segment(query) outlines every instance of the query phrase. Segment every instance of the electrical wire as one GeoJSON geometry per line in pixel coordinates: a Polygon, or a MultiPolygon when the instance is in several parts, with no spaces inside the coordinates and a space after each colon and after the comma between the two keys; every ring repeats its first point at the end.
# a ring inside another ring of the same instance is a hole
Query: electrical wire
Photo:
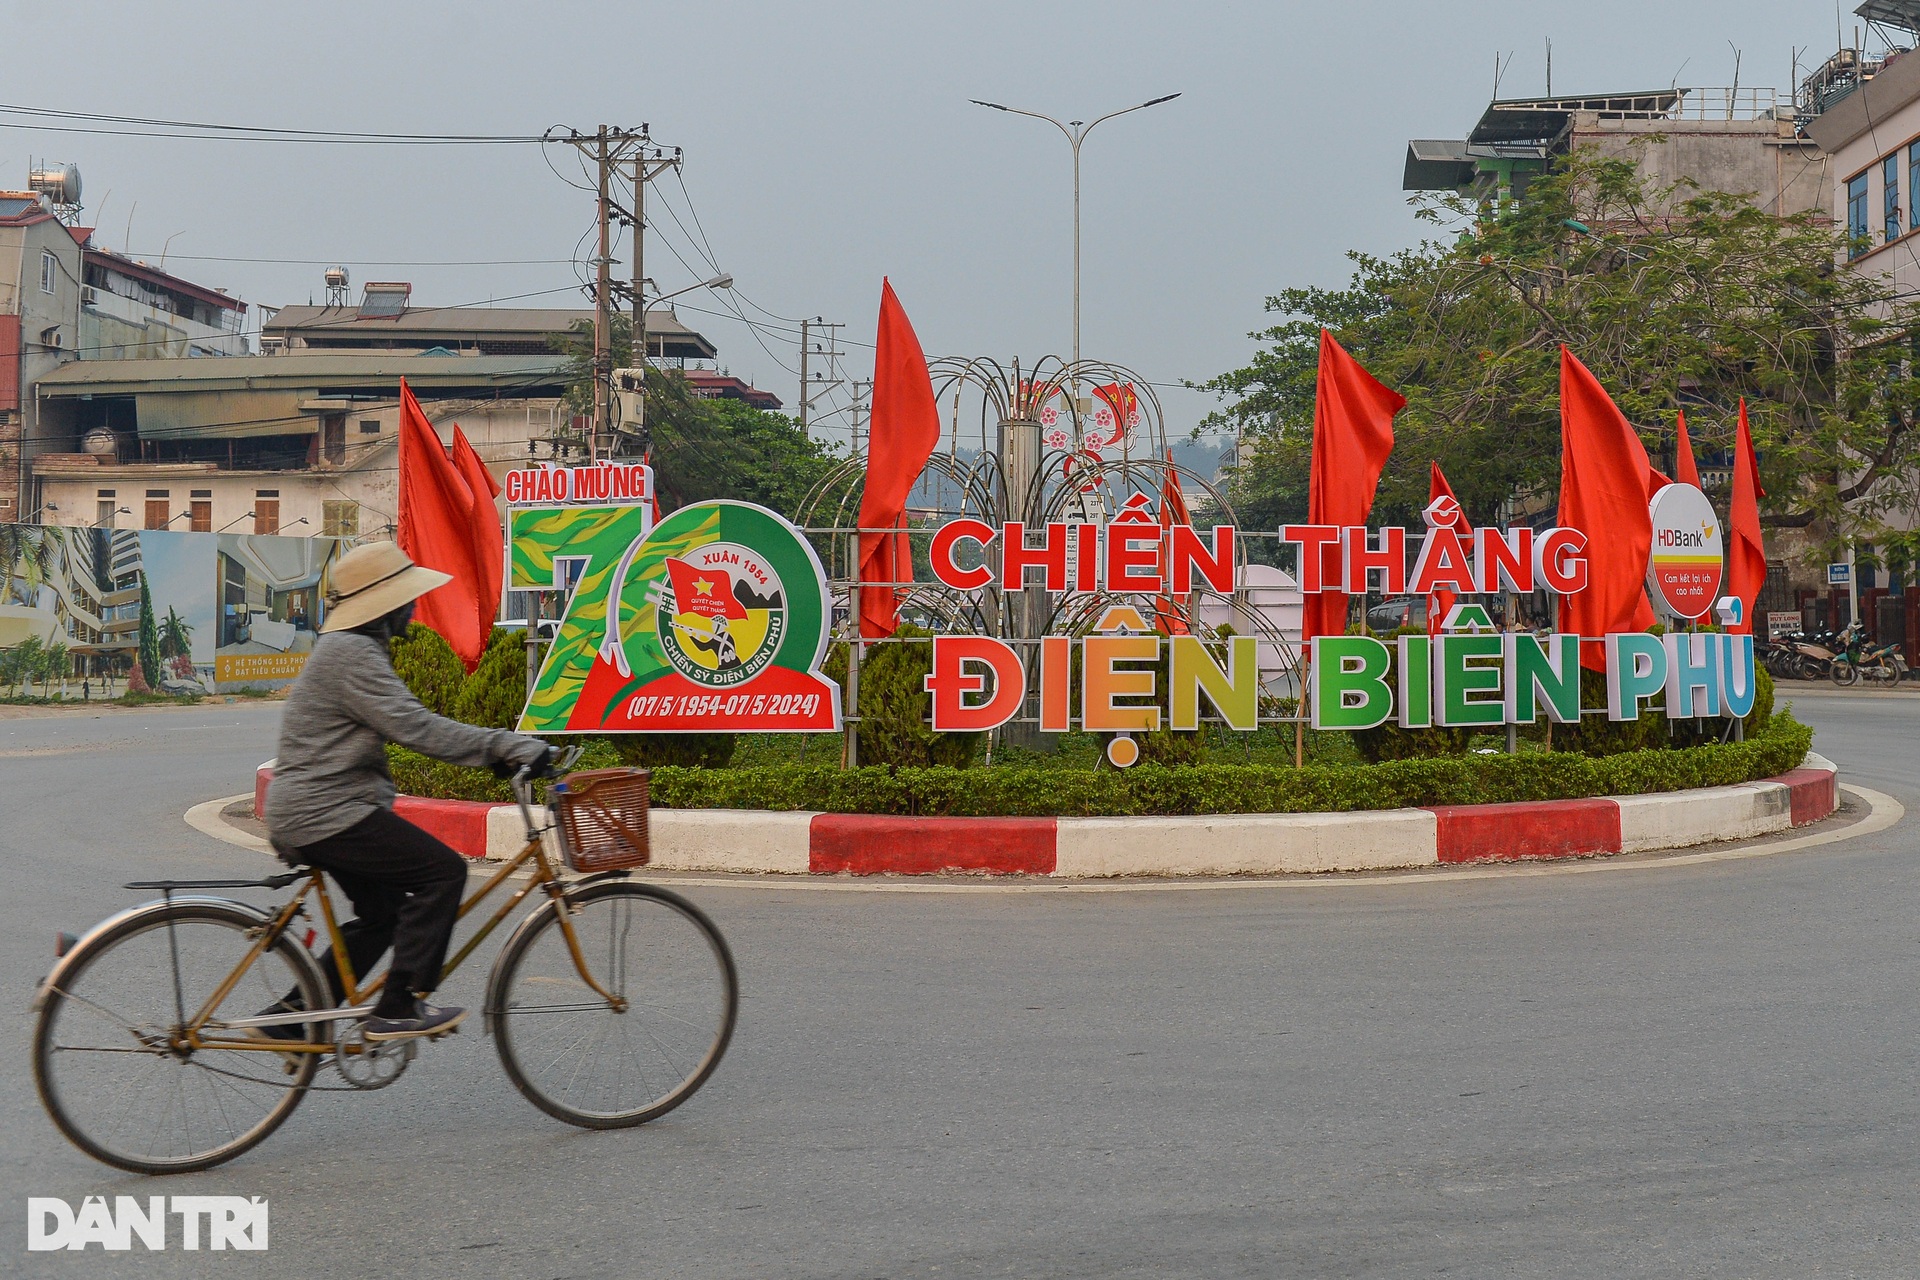
{"type": "Polygon", "coordinates": [[[12,104],[0,104],[0,116],[26,117],[33,120],[81,121],[90,126],[123,125],[135,128],[119,129],[59,124],[22,123],[17,120],[0,119],[0,127],[59,132],[108,134],[119,136],[150,136],[324,144],[401,145],[525,145],[542,143],[541,136],[403,133],[306,129],[218,123],[58,110],[12,104]],[[159,130],[191,131],[166,133],[159,130]]]}

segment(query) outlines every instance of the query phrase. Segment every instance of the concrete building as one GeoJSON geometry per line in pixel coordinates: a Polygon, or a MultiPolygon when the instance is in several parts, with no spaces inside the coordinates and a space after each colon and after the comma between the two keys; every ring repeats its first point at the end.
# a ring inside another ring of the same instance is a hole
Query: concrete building
{"type": "Polygon", "coordinates": [[[1879,73],[1836,102],[1808,125],[1808,133],[1832,156],[1832,175],[1826,193],[1835,221],[1847,229],[1850,242],[1841,259],[1850,269],[1889,276],[1902,291],[1920,290],[1920,201],[1915,201],[1916,182],[1920,182],[1920,52],[1888,57],[1879,73]]]}
{"type": "Polygon", "coordinates": [[[1464,140],[1410,140],[1403,173],[1404,191],[1453,191],[1486,202],[1522,198],[1530,182],[1575,148],[1592,148],[1605,155],[1632,158],[1648,181],[1658,187],[1688,180],[1705,189],[1748,195],[1761,209],[1783,215],[1828,209],[1829,162],[1818,146],[1799,132],[1797,107],[1766,88],[1676,88],[1645,92],[1493,101],[1464,140]]]}
{"type": "Polygon", "coordinates": [[[559,356],[412,356],[375,350],[169,360],[73,362],[41,377],[35,391],[43,416],[58,435],[85,442],[82,450],[39,455],[30,464],[44,523],[50,525],[361,537],[389,532],[396,522],[398,386],[404,376],[446,443],[456,422],[496,474],[530,457],[571,424],[564,396],[567,362],[559,356]]]}
{"type": "Polygon", "coordinates": [[[30,391],[39,378],[73,357],[80,343],[79,312],[83,278],[81,242],[57,219],[49,197],[38,191],[0,191],[0,522],[32,519],[35,513],[25,505],[24,458],[36,449],[43,433],[30,391]]]}
{"type": "MultiPolygon", "coordinates": [[[[589,309],[524,308],[480,306],[426,307],[412,305],[410,284],[404,282],[370,282],[364,286],[362,302],[356,306],[288,306],[274,313],[261,327],[262,354],[310,352],[383,352],[418,355],[435,349],[452,354],[494,356],[551,354],[553,338],[567,334],[579,325],[591,326],[595,314],[589,309]]],[[[682,323],[669,307],[647,312],[648,348],[656,364],[679,366],[690,360],[713,360],[718,352],[711,342],[682,323]]]]}
{"type": "Polygon", "coordinates": [[[209,289],[93,244],[91,228],[74,228],[71,234],[82,243],[83,284],[80,294],[78,358],[85,360],[114,360],[246,355],[249,350],[245,333],[246,304],[217,289],[209,289]]]}

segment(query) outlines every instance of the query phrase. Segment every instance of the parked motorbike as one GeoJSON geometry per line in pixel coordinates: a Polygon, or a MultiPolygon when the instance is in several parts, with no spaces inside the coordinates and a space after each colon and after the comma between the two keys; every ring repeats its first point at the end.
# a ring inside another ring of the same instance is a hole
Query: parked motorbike
{"type": "Polygon", "coordinates": [[[1791,633],[1781,636],[1776,643],[1774,654],[1770,654],[1769,670],[1778,678],[1797,679],[1819,679],[1830,675],[1836,652],[1845,644],[1841,636],[1823,629],[1809,633],[1791,633]]]}
{"type": "Polygon", "coordinates": [[[1864,635],[1862,625],[1856,621],[1843,630],[1836,639],[1834,650],[1828,664],[1827,674],[1835,685],[1845,687],[1857,683],[1860,677],[1860,666],[1864,643],[1864,635]]]}
{"type": "Polygon", "coordinates": [[[1858,665],[1859,675],[1869,683],[1891,688],[1897,685],[1908,676],[1909,669],[1899,644],[1888,644],[1883,646],[1869,646],[1862,652],[1858,665]]]}

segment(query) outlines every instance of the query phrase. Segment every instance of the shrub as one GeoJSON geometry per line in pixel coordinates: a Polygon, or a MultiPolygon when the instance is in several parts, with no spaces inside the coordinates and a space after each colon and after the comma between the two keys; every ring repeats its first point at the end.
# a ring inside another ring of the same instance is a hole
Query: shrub
{"type": "Polygon", "coordinates": [[[461,680],[453,699],[451,717],[470,724],[498,728],[513,728],[518,722],[526,702],[526,650],[524,629],[507,630],[495,627],[474,674],[461,680]]]}
{"type": "MultiPolygon", "coordinates": [[[[979,751],[984,734],[935,733],[927,723],[931,713],[931,696],[925,692],[923,681],[931,669],[931,644],[876,644],[865,648],[860,664],[858,747],[860,763],[875,766],[964,768],[972,764],[979,751]]],[[[847,645],[834,644],[821,670],[846,689],[848,669],[847,645]]],[[[932,632],[904,624],[896,634],[902,637],[930,637],[932,632]]]]}
{"type": "Polygon", "coordinates": [[[620,762],[628,766],[649,768],[670,767],[717,769],[727,767],[735,753],[738,738],[732,733],[698,733],[694,734],[621,734],[604,739],[620,762]]]}
{"type": "MultiPolygon", "coordinates": [[[[1745,742],[1617,753],[1598,758],[1569,753],[1470,755],[1389,761],[1374,765],[1309,765],[1304,768],[1227,764],[1172,768],[1145,763],[1128,770],[1070,770],[1011,766],[982,769],[865,767],[857,769],[793,765],[732,769],[662,767],[653,771],[652,796],[663,807],[792,810],[913,815],[1115,816],[1173,814],[1348,811],[1428,805],[1531,801],[1645,793],[1734,784],[1777,775],[1797,766],[1811,745],[1811,730],[1781,712],[1762,734],[1745,742]]],[[[455,768],[390,747],[396,783],[409,793],[495,801],[511,799],[508,788],[484,770],[455,768]]],[[[589,753],[579,767],[596,767],[604,758],[589,753]]]]}
{"type": "MultiPolygon", "coordinates": [[[[1469,749],[1473,730],[1458,728],[1405,729],[1391,719],[1372,729],[1357,731],[1353,734],[1354,745],[1364,762],[1375,763],[1390,760],[1427,758],[1465,754],[1469,749]]],[[[1399,663],[1394,641],[1402,634],[1427,635],[1425,628],[1401,628],[1382,638],[1395,657],[1389,664],[1385,682],[1393,691],[1395,708],[1400,705],[1401,698],[1398,683],[1399,663]]]]}
{"type": "Polygon", "coordinates": [[[391,640],[390,650],[396,672],[427,708],[437,714],[453,717],[468,673],[443,637],[418,623],[411,623],[403,634],[391,640]]]}

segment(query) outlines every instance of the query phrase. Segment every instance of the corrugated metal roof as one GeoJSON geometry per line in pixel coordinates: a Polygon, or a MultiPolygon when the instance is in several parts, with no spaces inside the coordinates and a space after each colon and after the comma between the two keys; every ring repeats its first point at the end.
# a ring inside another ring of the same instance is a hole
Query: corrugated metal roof
{"type": "MultiPolygon", "coordinates": [[[[578,323],[592,324],[594,313],[588,309],[457,306],[445,307],[411,306],[400,315],[363,318],[356,307],[286,306],[262,326],[266,337],[300,337],[314,343],[330,338],[358,339],[364,336],[403,341],[411,338],[429,346],[444,340],[533,340],[567,332],[578,323]]],[[[709,340],[680,321],[670,309],[649,310],[647,320],[651,350],[664,341],[669,355],[711,359],[718,351],[709,340]]]]}
{"type": "Polygon", "coordinates": [[[289,387],[393,393],[403,376],[411,385],[438,390],[462,387],[520,395],[553,395],[563,385],[567,358],[556,355],[431,357],[376,352],[307,352],[276,356],[243,356],[70,362],[40,377],[35,384],[40,393],[51,398],[289,387]]]}

